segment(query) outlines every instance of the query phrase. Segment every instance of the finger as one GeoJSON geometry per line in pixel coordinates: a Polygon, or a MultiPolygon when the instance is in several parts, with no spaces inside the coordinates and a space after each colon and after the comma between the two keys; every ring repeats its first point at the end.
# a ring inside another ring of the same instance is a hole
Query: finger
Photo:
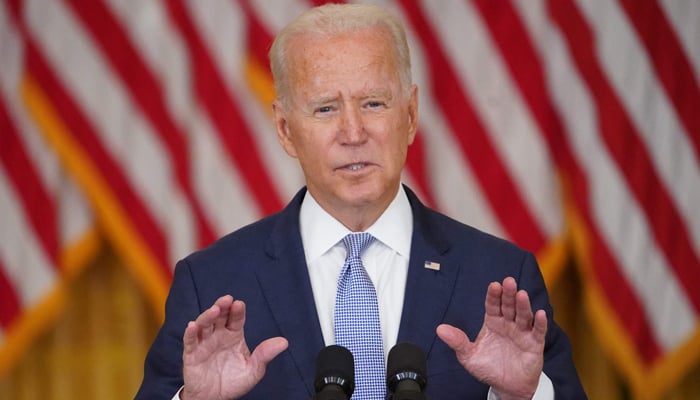
{"type": "Polygon", "coordinates": [[[535,337],[538,342],[544,343],[546,335],[547,329],[547,316],[545,310],[538,310],[534,316],[534,321],[533,330],[535,334],[535,337]]]}
{"type": "Polygon", "coordinates": [[[224,322],[228,314],[228,309],[233,299],[230,295],[225,295],[216,300],[214,304],[199,315],[195,321],[194,321],[198,328],[198,334],[200,338],[204,338],[208,336],[212,333],[217,322],[220,324],[220,319],[223,314],[224,322]],[[222,309],[227,311],[222,313],[222,309]]]}
{"type": "Polygon", "coordinates": [[[485,311],[487,316],[500,317],[502,316],[501,309],[501,300],[503,289],[500,283],[496,282],[492,282],[488,287],[485,302],[485,311]]]}
{"type": "Polygon", "coordinates": [[[522,330],[530,330],[532,326],[533,315],[531,306],[527,292],[524,290],[519,290],[516,295],[516,303],[515,307],[516,311],[515,322],[516,322],[516,326],[522,330]]]}
{"type": "Polygon", "coordinates": [[[198,325],[193,321],[188,322],[188,323],[184,333],[183,338],[184,353],[187,354],[194,351],[198,342],[199,330],[198,325]]]}
{"type": "Polygon", "coordinates": [[[198,340],[204,339],[213,333],[215,321],[221,313],[221,309],[215,304],[200,314],[194,322],[197,328],[198,340]]]}
{"type": "Polygon", "coordinates": [[[516,301],[517,285],[515,279],[508,277],[504,279],[502,286],[503,286],[503,292],[501,296],[501,312],[505,319],[509,321],[514,321],[516,314],[516,301]]]}
{"type": "Polygon", "coordinates": [[[462,330],[448,324],[442,324],[437,327],[436,332],[439,338],[449,346],[453,350],[457,353],[457,357],[461,359],[467,356],[471,350],[473,344],[462,330]]]}
{"type": "Polygon", "coordinates": [[[218,307],[220,311],[213,322],[216,329],[223,328],[226,324],[228,320],[231,310],[232,305],[235,301],[231,295],[225,295],[220,297],[215,301],[214,305],[218,307]]]}
{"type": "Polygon", "coordinates": [[[240,300],[236,300],[231,304],[230,311],[226,324],[226,328],[230,330],[242,330],[244,326],[245,322],[246,312],[246,307],[244,302],[240,300]]]}

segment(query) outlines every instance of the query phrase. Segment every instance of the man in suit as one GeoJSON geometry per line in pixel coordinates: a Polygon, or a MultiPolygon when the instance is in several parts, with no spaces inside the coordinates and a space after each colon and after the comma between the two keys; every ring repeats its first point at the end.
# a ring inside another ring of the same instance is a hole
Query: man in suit
{"type": "Polygon", "coordinates": [[[455,221],[425,207],[400,180],[408,149],[416,134],[418,111],[417,87],[411,83],[410,59],[401,21],[379,7],[365,5],[331,5],[312,9],[290,23],[277,37],[269,54],[278,97],[272,107],[279,141],[289,155],[299,159],[307,184],[283,211],[227,235],[208,248],[179,261],[166,306],[166,319],[146,358],[144,380],[136,399],[307,399],[312,398],[315,356],[324,346],[335,343],[334,321],[336,286],[346,252],[341,239],[350,232],[370,232],[375,239],[362,254],[362,262],[377,292],[384,356],[395,343],[406,341],[419,345],[427,355],[428,397],[434,399],[475,399],[586,398],[573,365],[568,338],[554,322],[544,283],[534,257],[513,245],[455,221]]]}

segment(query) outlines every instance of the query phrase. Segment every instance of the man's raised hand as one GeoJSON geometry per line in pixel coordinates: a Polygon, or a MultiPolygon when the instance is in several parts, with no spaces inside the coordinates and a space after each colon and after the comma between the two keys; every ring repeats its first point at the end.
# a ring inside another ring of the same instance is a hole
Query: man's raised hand
{"type": "Polygon", "coordinates": [[[234,300],[231,295],[221,297],[208,309],[198,316],[197,320],[188,322],[183,339],[183,369],[184,387],[180,394],[181,398],[185,400],[205,399],[210,400],[239,398],[249,392],[263,377],[268,363],[288,347],[287,339],[280,337],[270,338],[260,343],[251,354],[246,343],[243,329],[245,321],[245,304],[239,300],[234,300]]]}
{"type": "Polygon", "coordinates": [[[437,334],[448,346],[454,350],[461,365],[478,380],[490,385],[492,389],[502,400],[511,399],[530,399],[536,390],[543,367],[543,356],[547,323],[546,313],[541,309],[533,315],[528,294],[523,290],[518,291],[515,279],[508,277],[502,283],[492,282],[488,288],[485,303],[485,314],[484,323],[475,341],[471,342],[463,331],[448,324],[441,324],[437,329],[437,334]]]}

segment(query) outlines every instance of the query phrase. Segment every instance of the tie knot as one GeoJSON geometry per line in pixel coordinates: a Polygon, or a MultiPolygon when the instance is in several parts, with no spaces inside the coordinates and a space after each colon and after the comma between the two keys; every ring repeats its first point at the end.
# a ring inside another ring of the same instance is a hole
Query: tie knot
{"type": "Polygon", "coordinates": [[[364,250],[366,248],[373,242],[375,238],[369,233],[365,232],[359,233],[351,233],[347,235],[343,238],[343,242],[346,248],[348,253],[347,257],[359,257],[364,250]]]}

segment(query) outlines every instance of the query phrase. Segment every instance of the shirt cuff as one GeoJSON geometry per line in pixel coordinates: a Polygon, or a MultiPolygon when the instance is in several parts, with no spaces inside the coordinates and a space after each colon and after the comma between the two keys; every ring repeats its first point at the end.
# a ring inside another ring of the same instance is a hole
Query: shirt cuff
{"type": "Polygon", "coordinates": [[[182,386],[176,393],[172,398],[172,400],[180,400],[180,395],[179,397],[180,392],[184,389],[184,386],[182,386]]]}
{"type": "MultiPolygon", "coordinates": [[[[538,386],[532,400],[554,400],[554,394],[553,385],[551,381],[544,372],[542,372],[539,379],[538,386]]],[[[487,400],[501,400],[490,388],[488,395],[487,400]]]]}

